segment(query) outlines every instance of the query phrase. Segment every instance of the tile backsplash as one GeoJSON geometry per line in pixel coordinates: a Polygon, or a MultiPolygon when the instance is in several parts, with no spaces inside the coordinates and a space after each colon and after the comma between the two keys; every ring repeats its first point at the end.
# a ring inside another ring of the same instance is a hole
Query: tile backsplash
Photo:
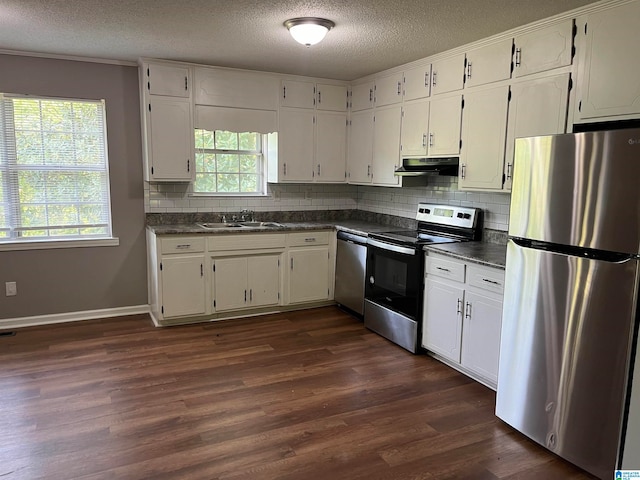
{"type": "Polygon", "coordinates": [[[153,213],[236,212],[245,208],[256,211],[345,210],[354,209],[409,218],[414,218],[418,202],[425,202],[483,208],[484,212],[484,228],[506,231],[508,227],[510,195],[505,193],[465,192],[457,190],[457,177],[435,176],[428,180],[428,185],[423,187],[402,188],[346,185],[306,184],[268,184],[268,196],[258,197],[213,197],[193,196],[189,184],[153,184],[145,183],[145,212],[153,213]]]}

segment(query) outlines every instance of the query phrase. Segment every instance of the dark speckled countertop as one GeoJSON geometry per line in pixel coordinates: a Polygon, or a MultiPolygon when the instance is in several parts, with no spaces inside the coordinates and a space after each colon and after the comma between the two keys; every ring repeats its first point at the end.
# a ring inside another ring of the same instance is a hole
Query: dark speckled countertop
{"type": "Polygon", "coordinates": [[[472,262],[497,268],[504,269],[506,262],[506,245],[477,241],[468,242],[441,244],[426,246],[423,249],[428,252],[433,252],[472,262]]]}

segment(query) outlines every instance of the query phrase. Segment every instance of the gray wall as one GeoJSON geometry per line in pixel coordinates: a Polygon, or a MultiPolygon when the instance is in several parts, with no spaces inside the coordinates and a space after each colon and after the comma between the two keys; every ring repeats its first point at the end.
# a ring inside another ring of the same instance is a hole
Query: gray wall
{"type": "Polygon", "coordinates": [[[92,247],[23,251],[0,252],[0,319],[139,305],[147,304],[145,226],[137,68],[104,64],[7,55],[0,55],[0,92],[106,100],[107,132],[108,138],[113,234],[121,240],[118,247],[92,247]],[[10,298],[4,295],[4,283],[8,281],[17,281],[18,295],[10,298]]]}

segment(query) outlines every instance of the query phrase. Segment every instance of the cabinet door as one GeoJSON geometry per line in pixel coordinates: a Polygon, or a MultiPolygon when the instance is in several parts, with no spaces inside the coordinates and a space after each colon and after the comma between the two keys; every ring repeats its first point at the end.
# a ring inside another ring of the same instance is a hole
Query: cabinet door
{"type": "Polygon", "coordinates": [[[373,183],[380,185],[399,185],[399,177],[394,175],[394,171],[400,162],[400,152],[401,106],[392,106],[380,109],[376,109],[374,120],[373,173],[373,183]]]}
{"type": "Polygon", "coordinates": [[[184,254],[180,255],[162,257],[161,263],[162,309],[164,318],[200,315],[205,314],[206,303],[205,298],[204,265],[204,255],[195,255],[184,254]]]}
{"type": "Polygon", "coordinates": [[[257,307],[271,305],[276,305],[280,303],[280,255],[260,255],[248,257],[247,267],[247,271],[249,291],[249,303],[251,307],[257,307]]]}
{"type": "Polygon", "coordinates": [[[455,95],[444,98],[432,98],[430,104],[429,117],[428,154],[432,156],[445,156],[450,155],[457,156],[460,151],[460,141],[462,106],[462,95],[455,95]]]}
{"type": "Polygon", "coordinates": [[[395,74],[375,79],[374,96],[376,107],[397,103],[402,100],[402,73],[395,74]]]}
{"type": "Polygon", "coordinates": [[[462,127],[462,144],[460,160],[459,189],[502,190],[503,177],[509,86],[504,86],[465,94],[465,102],[462,127]]]}
{"type": "Polygon", "coordinates": [[[248,303],[247,270],[247,257],[231,257],[229,258],[218,258],[214,260],[214,291],[215,309],[217,312],[229,310],[245,308],[248,303]]]}
{"type": "Polygon", "coordinates": [[[329,248],[325,246],[323,247],[311,247],[289,250],[288,258],[289,262],[289,303],[295,303],[327,300],[329,297],[329,248]]]}
{"type": "Polygon", "coordinates": [[[348,174],[349,183],[371,183],[371,166],[373,155],[374,115],[373,110],[367,110],[359,112],[352,113],[349,127],[348,174]]]}
{"type": "Polygon", "coordinates": [[[282,81],[280,105],[286,107],[309,108],[314,108],[315,104],[315,86],[313,82],[290,81],[282,81]]]}
{"type": "Polygon", "coordinates": [[[286,182],[307,182],[312,181],[312,177],[314,146],[314,110],[281,108],[279,115],[278,148],[278,162],[282,174],[281,179],[286,182]]]}
{"type": "Polygon", "coordinates": [[[427,153],[427,146],[429,114],[429,100],[422,100],[412,103],[405,103],[402,110],[401,143],[401,156],[425,156],[427,153]]]}
{"type": "Polygon", "coordinates": [[[315,182],[346,183],[347,113],[330,112],[316,112],[315,173],[315,182]]]}
{"type": "Polygon", "coordinates": [[[465,74],[465,87],[472,87],[511,78],[511,70],[512,50],[513,42],[511,38],[497,43],[471,50],[467,54],[467,60],[465,74]]]}
{"type": "Polygon", "coordinates": [[[147,159],[150,167],[149,179],[159,181],[191,181],[194,168],[192,152],[195,143],[192,125],[191,103],[189,99],[170,97],[149,96],[149,100],[146,113],[148,117],[147,159]]]}
{"type": "Polygon", "coordinates": [[[511,99],[509,105],[507,128],[507,138],[505,158],[505,179],[504,190],[510,190],[512,181],[514,148],[515,138],[524,137],[565,133],[567,112],[570,73],[540,79],[517,83],[511,85],[511,99]]]}
{"type": "Polygon", "coordinates": [[[189,68],[185,66],[179,66],[156,64],[147,64],[147,88],[150,94],[157,95],[179,97],[190,97],[190,76],[189,68]]]}
{"type": "Polygon", "coordinates": [[[497,382],[502,312],[502,302],[499,296],[473,291],[469,289],[465,292],[465,305],[463,329],[461,362],[463,366],[489,380],[494,386],[497,382]]]}
{"type": "Polygon", "coordinates": [[[371,108],[373,107],[374,91],[374,86],[372,82],[357,85],[353,85],[351,91],[351,109],[353,112],[371,108]]]}
{"type": "Polygon", "coordinates": [[[339,85],[317,84],[317,100],[316,105],[318,110],[324,110],[346,112],[348,103],[347,90],[346,86],[339,85]]]}
{"type": "Polygon", "coordinates": [[[458,363],[460,363],[462,330],[462,311],[464,299],[464,289],[457,284],[435,279],[427,275],[425,280],[423,314],[422,346],[427,349],[458,363]]]}
{"type": "Polygon", "coordinates": [[[431,79],[431,65],[425,65],[427,66],[416,67],[405,71],[403,75],[403,97],[404,101],[414,100],[416,99],[428,97],[430,95],[431,79]]]}
{"type": "Polygon", "coordinates": [[[195,90],[194,88],[195,105],[202,105],[221,106],[265,110],[277,110],[278,105],[280,81],[275,75],[256,72],[250,72],[204,67],[196,67],[194,75],[195,90]]]}
{"type": "Polygon", "coordinates": [[[584,55],[581,60],[580,82],[576,116],[580,119],[622,115],[640,114],[640,67],[636,61],[637,47],[640,43],[640,2],[633,2],[588,15],[586,24],[579,35],[584,55]]]}
{"type": "Polygon", "coordinates": [[[435,95],[454,91],[461,90],[464,86],[465,54],[459,54],[454,56],[434,62],[432,66],[431,95],[435,95]]]}
{"type": "Polygon", "coordinates": [[[565,20],[563,22],[516,37],[515,42],[514,76],[518,77],[570,65],[572,58],[573,36],[573,20],[565,20]]]}

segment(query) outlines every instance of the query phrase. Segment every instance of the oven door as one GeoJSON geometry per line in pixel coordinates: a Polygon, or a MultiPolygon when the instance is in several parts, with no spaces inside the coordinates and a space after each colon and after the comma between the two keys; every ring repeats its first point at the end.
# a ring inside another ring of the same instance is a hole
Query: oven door
{"type": "Polygon", "coordinates": [[[417,321],[422,292],[422,279],[423,257],[421,250],[392,244],[369,238],[367,247],[365,299],[384,307],[417,321]]]}

